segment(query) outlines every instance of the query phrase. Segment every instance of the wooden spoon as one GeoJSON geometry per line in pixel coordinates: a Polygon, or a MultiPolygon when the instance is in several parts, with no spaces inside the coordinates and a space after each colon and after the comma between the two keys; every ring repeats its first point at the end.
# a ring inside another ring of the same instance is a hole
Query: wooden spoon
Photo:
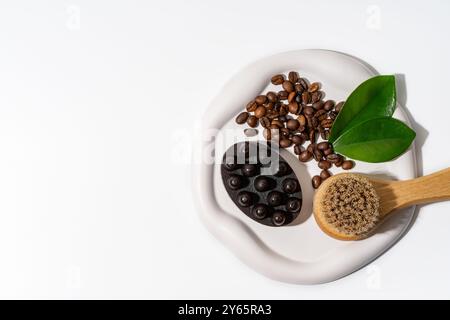
{"type": "Polygon", "coordinates": [[[358,240],[369,237],[385,218],[398,209],[414,205],[446,200],[450,200],[450,167],[443,170],[429,175],[406,181],[396,181],[384,180],[365,175],[349,173],[337,174],[325,180],[316,193],[313,206],[314,216],[321,229],[330,236],[342,240],[358,240]],[[373,199],[366,194],[374,191],[375,195],[373,199]]]}

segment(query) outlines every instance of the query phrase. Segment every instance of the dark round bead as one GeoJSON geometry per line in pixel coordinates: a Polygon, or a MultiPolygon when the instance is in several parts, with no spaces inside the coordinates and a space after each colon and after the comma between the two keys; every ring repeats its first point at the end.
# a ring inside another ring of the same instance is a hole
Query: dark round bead
{"type": "Polygon", "coordinates": [[[286,216],[284,212],[280,211],[278,211],[274,213],[272,217],[272,221],[275,226],[280,226],[284,224],[286,220],[286,216]]]}
{"type": "Polygon", "coordinates": [[[290,171],[289,165],[285,162],[281,161],[279,163],[279,167],[277,173],[275,175],[279,177],[287,175],[290,171]]]}
{"type": "Polygon", "coordinates": [[[245,164],[242,168],[242,174],[245,176],[250,177],[254,176],[258,174],[258,166],[254,164],[245,164]]]}
{"type": "Polygon", "coordinates": [[[288,198],[286,205],[286,209],[287,211],[292,213],[297,212],[299,212],[301,208],[302,203],[300,199],[294,198],[290,198],[289,200],[288,198]]]}
{"type": "Polygon", "coordinates": [[[280,192],[276,191],[273,191],[269,193],[267,197],[267,201],[269,205],[274,207],[277,206],[281,205],[283,202],[283,196],[280,192]]]}
{"type": "Polygon", "coordinates": [[[257,219],[261,219],[265,218],[268,214],[270,210],[269,207],[263,204],[258,204],[253,207],[252,212],[253,216],[257,219]]]}
{"type": "Polygon", "coordinates": [[[282,190],[285,192],[290,194],[296,192],[298,189],[298,182],[296,179],[288,178],[289,179],[285,179],[282,184],[282,190]]]}
{"type": "Polygon", "coordinates": [[[263,176],[262,176],[255,178],[254,185],[255,189],[260,192],[264,192],[269,190],[273,188],[274,184],[274,182],[271,178],[263,176]]]}
{"type": "Polygon", "coordinates": [[[226,170],[231,171],[235,170],[239,168],[239,166],[236,162],[236,160],[232,157],[227,157],[224,162],[224,168],[225,166],[226,170]]]}
{"type": "Polygon", "coordinates": [[[248,207],[252,205],[253,203],[253,197],[252,193],[244,191],[239,193],[237,199],[240,206],[244,207],[248,207]]]}
{"type": "Polygon", "coordinates": [[[227,183],[228,183],[229,188],[233,190],[237,190],[241,188],[243,184],[242,178],[240,176],[236,175],[231,175],[228,179],[227,183]]]}

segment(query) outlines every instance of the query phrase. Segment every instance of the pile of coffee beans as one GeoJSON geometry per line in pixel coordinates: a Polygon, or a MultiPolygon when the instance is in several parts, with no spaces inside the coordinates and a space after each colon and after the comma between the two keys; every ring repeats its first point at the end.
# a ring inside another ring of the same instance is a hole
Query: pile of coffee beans
{"type": "Polygon", "coordinates": [[[323,181],[332,175],[329,170],[332,166],[340,167],[345,170],[353,169],[354,161],[344,159],[342,155],[335,153],[328,140],[331,128],[345,102],[336,103],[332,100],[325,100],[325,95],[319,82],[310,83],[306,78],[302,77],[295,71],[291,71],[288,75],[278,74],[271,78],[271,84],[281,86],[281,90],[268,92],[263,95],[259,95],[247,104],[246,110],[236,117],[236,124],[246,124],[253,129],[261,125],[264,129],[264,138],[271,141],[272,135],[277,134],[279,138],[279,144],[281,148],[288,148],[293,147],[294,152],[303,163],[314,159],[317,163],[322,172],[312,178],[312,186],[317,189],[323,181]]]}

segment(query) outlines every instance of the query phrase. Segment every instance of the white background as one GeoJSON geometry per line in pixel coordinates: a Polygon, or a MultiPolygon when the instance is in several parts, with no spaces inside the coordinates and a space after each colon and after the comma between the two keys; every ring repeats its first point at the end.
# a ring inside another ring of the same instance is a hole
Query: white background
{"type": "Polygon", "coordinates": [[[342,51],[364,59],[382,73],[404,73],[407,84],[407,106],[415,121],[418,134],[419,167],[425,174],[450,166],[449,131],[450,104],[446,96],[450,82],[450,48],[448,41],[450,1],[237,1],[4,1],[0,3],[0,298],[243,298],[260,299],[365,298],[450,298],[450,204],[441,203],[424,206],[411,230],[398,244],[368,267],[333,283],[316,286],[289,285],[266,279],[244,265],[207,232],[199,220],[190,193],[190,147],[193,128],[209,102],[233,73],[254,60],[281,51],[306,48],[324,48],[342,51]]]}

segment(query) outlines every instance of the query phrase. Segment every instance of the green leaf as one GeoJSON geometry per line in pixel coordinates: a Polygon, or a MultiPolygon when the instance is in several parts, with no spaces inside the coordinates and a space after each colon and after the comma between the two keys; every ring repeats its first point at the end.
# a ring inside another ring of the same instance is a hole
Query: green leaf
{"type": "Polygon", "coordinates": [[[371,119],[383,117],[391,117],[395,111],[396,103],[396,96],[395,77],[392,75],[384,75],[382,76],[376,76],[362,83],[351,93],[337,117],[330,132],[329,142],[337,141],[335,140],[347,130],[358,124],[371,119]]]}
{"type": "Polygon", "coordinates": [[[375,163],[388,161],[397,157],[406,151],[411,144],[415,137],[415,132],[402,122],[396,119],[385,117],[384,118],[372,119],[357,125],[342,134],[333,144],[334,150],[339,153],[356,160],[375,163]]]}

